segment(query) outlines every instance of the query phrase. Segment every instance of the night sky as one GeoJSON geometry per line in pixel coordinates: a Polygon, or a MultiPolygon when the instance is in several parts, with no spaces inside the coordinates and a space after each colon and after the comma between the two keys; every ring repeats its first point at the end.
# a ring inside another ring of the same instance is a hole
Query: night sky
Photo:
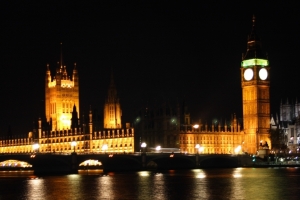
{"type": "Polygon", "coordinates": [[[60,43],[63,43],[63,61],[71,75],[73,63],[77,63],[80,85],[80,112],[87,114],[90,105],[102,114],[112,68],[114,73],[115,81],[123,112],[123,122],[132,122],[138,110],[147,105],[151,107],[169,101],[173,106],[185,100],[190,110],[192,121],[200,120],[210,122],[215,118],[229,120],[234,112],[238,118],[242,118],[242,102],[240,68],[242,53],[246,53],[247,36],[251,33],[253,15],[255,13],[257,32],[261,39],[264,51],[268,53],[271,70],[271,114],[276,115],[279,111],[281,99],[285,102],[287,98],[300,101],[299,81],[300,29],[300,9],[296,3],[275,3],[268,1],[257,3],[253,1],[210,1],[206,3],[199,1],[182,1],[178,3],[163,1],[84,1],[39,1],[1,1],[1,50],[0,109],[1,113],[0,130],[1,135],[7,134],[9,125],[14,135],[25,134],[32,130],[32,122],[44,116],[44,82],[47,62],[53,75],[60,57],[60,43]]]}

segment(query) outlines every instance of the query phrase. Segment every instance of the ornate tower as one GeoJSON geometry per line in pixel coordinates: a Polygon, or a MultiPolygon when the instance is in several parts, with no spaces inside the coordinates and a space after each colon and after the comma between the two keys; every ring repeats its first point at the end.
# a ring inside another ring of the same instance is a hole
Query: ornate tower
{"type": "MultiPolygon", "coordinates": [[[[51,73],[49,69],[49,65],[47,65],[47,68],[45,80],[45,108],[46,118],[49,123],[50,121],[52,125],[51,130],[55,130],[70,129],[71,127],[71,122],[73,109],[79,108],[79,90],[78,75],[75,62],[74,66],[72,79],[68,76],[66,68],[62,63],[62,58],[56,71],[56,75],[52,78],[51,73]]],[[[79,116],[79,111],[77,111],[79,116]]]]}
{"type": "Polygon", "coordinates": [[[122,128],[121,121],[122,112],[121,109],[119,101],[119,98],[117,97],[117,93],[114,82],[113,75],[112,73],[111,78],[111,80],[110,85],[108,91],[108,96],[105,102],[104,107],[104,128],[107,129],[113,129],[122,128]]]}
{"type": "Polygon", "coordinates": [[[245,150],[249,153],[255,154],[259,149],[266,149],[271,148],[270,135],[269,136],[270,122],[270,97],[269,90],[270,92],[269,62],[264,54],[263,54],[261,46],[261,42],[259,38],[256,33],[255,26],[255,18],[253,15],[253,21],[252,32],[248,38],[246,54],[242,56],[241,69],[241,84],[242,88],[243,108],[243,120],[245,136],[245,150]]]}

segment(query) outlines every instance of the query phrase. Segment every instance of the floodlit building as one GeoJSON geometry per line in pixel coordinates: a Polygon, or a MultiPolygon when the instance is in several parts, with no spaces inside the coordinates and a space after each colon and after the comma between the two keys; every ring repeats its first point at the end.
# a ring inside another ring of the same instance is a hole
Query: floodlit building
{"type": "Polygon", "coordinates": [[[114,153],[130,153],[134,152],[134,130],[128,122],[125,127],[122,127],[121,118],[121,107],[117,95],[117,91],[114,83],[113,76],[111,76],[111,82],[108,91],[108,95],[104,105],[104,127],[101,129],[95,127],[92,109],[90,108],[87,121],[84,116],[79,120],[79,83],[78,72],[75,64],[73,70],[72,79],[68,76],[66,66],[62,66],[62,58],[59,66],[56,70],[56,74],[52,77],[48,64],[47,67],[45,81],[45,120],[39,118],[37,124],[31,133],[25,136],[10,136],[0,140],[0,153],[28,153],[37,151],[43,153],[69,153],[73,152],[82,153],[90,153],[94,152],[103,153],[109,152],[114,153]]]}
{"type": "Polygon", "coordinates": [[[146,142],[148,148],[154,148],[158,146],[162,146],[164,148],[179,148],[179,141],[180,121],[180,116],[179,112],[180,112],[179,106],[174,107],[168,103],[164,103],[154,106],[148,106],[140,110],[134,122],[134,126],[136,131],[136,141],[135,145],[136,147],[136,151],[139,151],[142,142],[146,142]]]}
{"type": "Polygon", "coordinates": [[[272,118],[272,128],[275,134],[277,135],[273,136],[277,138],[281,141],[277,141],[285,146],[283,147],[287,147],[287,150],[295,153],[300,151],[299,147],[300,145],[300,104],[297,99],[294,101],[290,101],[287,99],[285,103],[280,102],[280,113],[279,118],[276,114],[276,119],[272,118]]]}
{"type": "Polygon", "coordinates": [[[218,121],[213,122],[211,125],[206,124],[202,124],[201,122],[193,124],[188,124],[188,129],[185,128],[180,131],[179,135],[179,139],[180,149],[182,153],[192,153],[215,154],[231,154],[245,152],[249,151],[244,144],[245,139],[245,135],[243,131],[241,131],[241,126],[234,114],[231,120],[222,122],[218,121]],[[234,151],[239,147],[241,148],[238,152],[234,151]]]}
{"type": "Polygon", "coordinates": [[[56,70],[56,74],[52,78],[48,64],[47,67],[45,81],[45,109],[46,119],[49,124],[52,131],[57,130],[62,130],[70,128],[72,115],[73,107],[79,108],[79,85],[78,72],[76,68],[76,62],[74,65],[72,79],[68,76],[66,66],[63,65],[61,60],[60,65],[56,70]]]}
{"type": "Polygon", "coordinates": [[[135,121],[135,129],[136,135],[139,139],[135,145],[138,148],[144,141],[147,145],[148,150],[159,146],[163,149],[170,148],[178,149],[182,153],[191,153],[220,154],[232,154],[238,146],[242,146],[240,152],[247,152],[247,148],[244,144],[245,139],[245,135],[241,128],[241,121],[240,123],[234,114],[230,121],[214,121],[211,125],[201,123],[201,120],[193,123],[185,103],[180,106],[172,107],[170,104],[164,103],[161,105],[153,108],[147,107],[139,112],[139,114],[135,121]]]}
{"type": "Polygon", "coordinates": [[[266,56],[262,50],[261,43],[260,39],[256,33],[255,24],[255,17],[253,17],[253,24],[252,31],[248,38],[247,46],[247,50],[242,59],[241,68],[241,81],[242,91],[243,113],[243,130],[245,134],[245,143],[244,143],[247,147],[247,151],[252,154],[256,153],[259,149],[263,153],[267,154],[267,149],[271,148],[270,131],[270,77],[269,73],[270,69],[269,62],[266,56]]]}

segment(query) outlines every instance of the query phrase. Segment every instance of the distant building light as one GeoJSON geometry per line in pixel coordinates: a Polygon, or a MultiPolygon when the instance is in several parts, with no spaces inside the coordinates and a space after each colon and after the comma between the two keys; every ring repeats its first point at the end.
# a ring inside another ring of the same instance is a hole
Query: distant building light
{"type": "Polygon", "coordinates": [[[156,151],[160,151],[161,150],[161,146],[157,146],[156,149],[156,151]]]}

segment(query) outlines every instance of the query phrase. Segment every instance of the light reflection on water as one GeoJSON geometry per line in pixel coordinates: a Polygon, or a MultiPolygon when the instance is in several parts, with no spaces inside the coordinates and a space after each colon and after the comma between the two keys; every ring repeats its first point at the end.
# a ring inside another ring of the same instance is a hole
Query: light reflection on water
{"type": "Polygon", "coordinates": [[[238,168],[234,169],[233,173],[233,177],[236,178],[241,178],[242,177],[242,173],[241,172],[242,168],[238,168]]]}
{"type": "MultiPolygon", "coordinates": [[[[169,190],[170,189],[165,187],[166,183],[165,182],[166,176],[160,173],[161,174],[156,174],[153,178],[152,183],[151,187],[152,185],[153,191],[152,189],[153,194],[152,199],[165,199],[163,198],[168,197],[169,190]]],[[[174,175],[174,173],[172,170],[171,175],[174,175]]],[[[147,190],[149,191],[148,187],[147,190]]]]}
{"type": "Polygon", "coordinates": [[[98,191],[97,194],[97,196],[101,199],[115,199],[114,192],[114,184],[112,183],[113,179],[113,176],[102,176],[102,177],[97,179],[97,187],[94,189],[98,191]]]}
{"type": "Polygon", "coordinates": [[[0,171],[0,178],[3,177],[23,177],[21,176],[26,177],[33,176],[33,170],[22,170],[20,171],[0,171]]]}
{"type": "Polygon", "coordinates": [[[28,191],[28,196],[32,199],[43,199],[45,195],[45,193],[47,189],[45,188],[45,184],[43,179],[38,179],[40,178],[37,177],[29,179],[26,185],[27,187],[26,191],[28,191]]]}
{"type": "Polygon", "coordinates": [[[242,181],[243,173],[243,168],[235,168],[237,169],[233,169],[232,174],[233,180],[231,177],[230,197],[230,199],[240,199],[241,197],[245,197],[245,192],[242,181]],[[239,198],[236,198],[237,197],[239,198]]]}
{"type": "Polygon", "coordinates": [[[296,199],[300,192],[300,168],[236,168],[234,169],[201,169],[177,171],[172,170],[157,172],[145,171],[126,173],[104,173],[101,171],[94,171],[84,172],[74,175],[37,177],[30,174],[24,175],[24,173],[0,173],[0,199],[84,199],[170,199],[271,199],[296,199]]]}

